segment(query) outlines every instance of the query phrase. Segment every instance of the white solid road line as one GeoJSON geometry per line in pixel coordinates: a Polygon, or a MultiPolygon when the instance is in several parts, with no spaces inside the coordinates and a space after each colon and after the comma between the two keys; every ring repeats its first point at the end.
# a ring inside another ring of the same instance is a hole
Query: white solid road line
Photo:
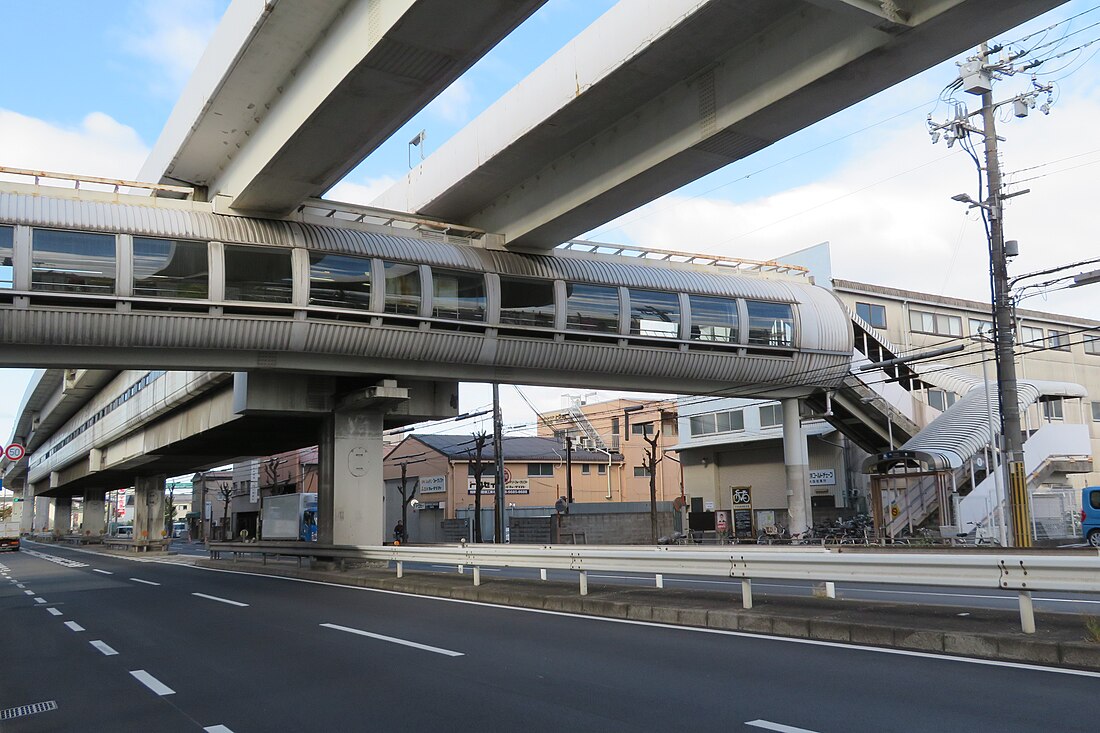
{"type": "Polygon", "coordinates": [[[130,674],[156,694],[162,696],[175,694],[175,691],[168,687],[144,670],[134,670],[129,672],[130,674]]]}
{"type": "Polygon", "coordinates": [[[106,656],[116,655],[119,653],[101,640],[95,640],[88,642],[96,649],[106,656]]]}
{"type": "Polygon", "coordinates": [[[50,607],[46,609],[51,615],[58,616],[62,615],[61,611],[55,608],[51,607],[50,607]]]}
{"type": "Polygon", "coordinates": [[[745,725],[783,733],[816,733],[808,729],[785,725],[759,719],[746,722],[745,725]]]}
{"type": "Polygon", "coordinates": [[[77,623],[73,621],[67,621],[63,624],[73,631],[77,632],[81,632],[85,630],[84,628],[77,623]]]}
{"type": "Polygon", "coordinates": [[[100,569],[96,568],[93,568],[93,572],[95,572],[108,575],[112,575],[114,573],[113,572],[100,569]]]}
{"type": "Polygon", "coordinates": [[[329,623],[322,623],[320,626],[397,644],[452,657],[465,656],[462,653],[383,635],[343,626],[329,623]]]}
{"type": "Polygon", "coordinates": [[[131,577],[130,580],[134,582],[155,586],[160,586],[161,584],[157,582],[149,581],[137,578],[131,577]]]}
{"type": "Polygon", "coordinates": [[[248,607],[249,604],[231,600],[214,596],[196,592],[191,595],[240,607],[248,607]]]}
{"type": "Polygon", "coordinates": [[[227,727],[223,725],[219,724],[214,726],[205,727],[203,730],[207,733],[233,733],[233,731],[227,727]]]}

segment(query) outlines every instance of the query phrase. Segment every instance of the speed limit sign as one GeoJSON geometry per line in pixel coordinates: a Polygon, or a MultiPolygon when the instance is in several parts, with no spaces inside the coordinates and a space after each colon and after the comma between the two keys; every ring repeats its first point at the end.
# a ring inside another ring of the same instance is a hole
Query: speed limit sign
{"type": "Polygon", "coordinates": [[[15,443],[8,445],[4,451],[4,456],[11,461],[17,461],[23,458],[25,454],[25,448],[20,444],[15,443]]]}

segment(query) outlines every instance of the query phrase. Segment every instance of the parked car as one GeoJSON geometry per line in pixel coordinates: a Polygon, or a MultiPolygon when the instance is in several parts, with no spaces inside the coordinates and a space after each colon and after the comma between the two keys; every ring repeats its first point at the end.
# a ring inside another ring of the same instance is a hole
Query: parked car
{"type": "Polygon", "coordinates": [[[133,535],[133,528],[131,524],[126,526],[122,526],[116,527],[114,535],[116,538],[127,539],[132,539],[133,535]]]}
{"type": "Polygon", "coordinates": [[[1100,547],[1100,487],[1085,487],[1082,491],[1081,528],[1082,536],[1091,546],[1100,547]]]}

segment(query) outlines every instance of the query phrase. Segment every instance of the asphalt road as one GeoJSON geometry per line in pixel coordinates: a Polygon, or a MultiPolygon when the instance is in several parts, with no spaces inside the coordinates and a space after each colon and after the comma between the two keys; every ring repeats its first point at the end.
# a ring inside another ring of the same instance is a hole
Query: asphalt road
{"type": "Polygon", "coordinates": [[[39,731],[475,731],[651,731],[697,729],[830,733],[870,731],[1082,731],[1096,729],[1088,702],[1100,688],[1100,675],[821,643],[572,616],[195,568],[171,562],[144,562],[28,543],[31,552],[0,554],[0,646],[5,661],[0,710],[53,701],[55,709],[0,721],[3,733],[39,731]]]}

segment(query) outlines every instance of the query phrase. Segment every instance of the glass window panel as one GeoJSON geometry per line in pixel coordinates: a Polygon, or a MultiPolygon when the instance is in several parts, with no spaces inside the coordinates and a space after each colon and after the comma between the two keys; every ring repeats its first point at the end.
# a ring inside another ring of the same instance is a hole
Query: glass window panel
{"type": "Polygon", "coordinates": [[[692,435],[705,435],[714,432],[714,422],[711,415],[699,415],[695,416],[691,416],[689,420],[690,426],[689,428],[692,435]]]}
{"type": "Polygon", "coordinates": [[[856,302],[856,313],[870,325],[876,328],[886,328],[886,314],[884,305],[856,302]]]}
{"type": "Polygon", "coordinates": [[[1100,336],[1094,335],[1084,336],[1083,343],[1085,352],[1089,354],[1100,354],[1100,336]]]}
{"type": "Polygon", "coordinates": [[[1100,509],[1100,491],[1090,491],[1089,494],[1089,499],[1090,507],[1094,509],[1100,509]]]}
{"type": "Polygon", "coordinates": [[[940,315],[936,315],[936,333],[941,335],[962,336],[962,329],[961,318],[956,316],[940,315]]]}
{"type": "Polygon", "coordinates": [[[1070,350],[1070,343],[1069,336],[1067,333],[1055,330],[1050,330],[1048,333],[1048,344],[1050,348],[1060,350],[1070,350]]]}
{"type": "Polygon", "coordinates": [[[691,328],[690,337],[694,340],[730,343],[737,343],[739,339],[738,332],[738,309],[736,300],[706,296],[690,295],[689,300],[691,312],[691,328]]]}
{"type": "Polygon", "coordinates": [[[598,475],[605,475],[607,471],[607,466],[604,464],[599,464],[598,467],[598,472],[597,470],[598,475]]]}
{"type": "Polygon", "coordinates": [[[1092,419],[1096,422],[1100,422],[1100,401],[1096,401],[1091,403],[1092,415],[1092,419]]]}
{"type": "Polygon", "coordinates": [[[631,433],[634,435],[639,435],[652,436],[654,433],[654,427],[653,423],[636,423],[631,426],[631,433]]]}
{"type": "Polygon", "coordinates": [[[12,289],[14,286],[14,277],[13,260],[14,250],[13,246],[14,234],[14,228],[9,226],[0,226],[0,289],[12,289]]]}
{"type": "Polygon", "coordinates": [[[728,432],[732,430],[731,417],[732,419],[732,413],[728,411],[725,411],[715,414],[716,430],[719,432],[728,432]]]}
{"type": "Polygon", "coordinates": [[[643,466],[635,466],[633,470],[635,477],[649,477],[650,473],[647,467],[643,466]]]}
{"type": "Polygon", "coordinates": [[[484,321],[486,309],[485,279],[483,274],[458,271],[444,270],[432,268],[433,292],[433,316],[437,318],[477,321],[484,321]]]}
{"type": "Polygon", "coordinates": [[[501,300],[500,324],[553,328],[555,321],[554,283],[545,281],[500,277],[501,300]]]}
{"type": "Polygon", "coordinates": [[[115,239],[113,235],[42,229],[35,229],[32,236],[32,289],[49,291],[94,293],[105,294],[114,292],[116,273],[115,250],[115,239]]]}
{"type": "Polygon", "coordinates": [[[1040,328],[1022,326],[1020,330],[1021,332],[1021,346],[1033,348],[1041,348],[1044,343],[1044,331],[1040,328]]]}
{"type": "Polygon", "coordinates": [[[528,463],[528,476],[553,476],[554,463],[528,463]]]}
{"type": "Polygon", "coordinates": [[[369,310],[371,293],[371,259],[363,257],[310,253],[310,304],[334,307],[369,310]]]}
{"type": "Polygon", "coordinates": [[[760,421],[761,427],[773,427],[782,425],[782,406],[777,403],[772,405],[765,405],[760,407],[760,421]]]}
{"type": "Polygon", "coordinates": [[[932,407],[942,412],[946,410],[947,405],[945,392],[941,390],[928,390],[928,404],[932,407]]]}
{"type": "Polygon", "coordinates": [[[286,249],[232,245],[225,245],[225,296],[227,300],[274,303],[292,303],[292,274],[291,251],[286,249]]]}
{"type": "Polygon", "coordinates": [[[391,262],[384,262],[385,287],[384,296],[384,312],[402,315],[417,315],[419,311],[421,292],[419,269],[417,265],[391,262]]]}
{"type": "Polygon", "coordinates": [[[568,284],[567,289],[567,328],[578,330],[606,333],[619,333],[619,302],[617,288],[579,284],[568,284]]]}
{"type": "Polygon", "coordinates": [[[792,308],[791,304],[756,301],[746,301],[749,324],[748,343],[756,345],[777,346],[789,347],[793,345],[793,333],[794,325],[792,308]]]}
{"type": "Polygon", "coordinates": [[[135,237],[133,241],[133,264],[134,294],[138,296],[207,299],[209,294],[209,270],[207,244],[202,242],[135,237]]]}
{"type": "Polygon", "coordinates": [[[1043,402],[1043,413],[1045,418],[1049,420],[1055,419],[1059,420],[1063,418],[1063,404],[1061,399],[1054,399],[1043,402]]]}
{"type": "Polygon", "coordinates": [[[970,318],[969,321],[969,335],[980,335],[991,336],[993,331],[993,325],[991,321],[987,320],[970,318]]]}
{"type": "Polygon", "coordinates": [[[675,293],[630,289],[630,335],[666,338],[677,338],[680,318],[678,297],[675,293]]]}

